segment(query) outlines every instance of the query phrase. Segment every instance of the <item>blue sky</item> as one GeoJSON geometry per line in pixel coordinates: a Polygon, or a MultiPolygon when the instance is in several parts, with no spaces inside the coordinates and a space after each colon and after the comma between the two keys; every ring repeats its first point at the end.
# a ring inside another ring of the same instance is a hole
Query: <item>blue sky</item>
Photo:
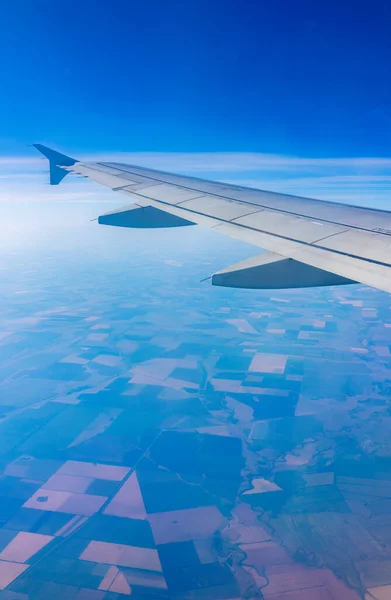
{"type": "MultiPolygon", "coordinates": [[[[20,0],[3,2],[0,8],[1,91],[0,96],[0,199],[6,220],[14,217],[14,232],[20,227],[19,210],[15,211],[15,202],[35,201],[66,202],[69,222],[74,218],[71,206],[74,202],[89,204],[88,216],[103,212],[97,203],[123,203],[123,198],[89,182],[68,177],[58,189],[47,186],[46,165],[28,145],[40,141],[79,158],[116,158],[133,163],[295,194],[383,208],[391,207],[391,5],[388,0],[353,3],[349,0],[321,2],[306,0],[196,0],[181,1],[85,0],[20,0]]],[[[35,218],[30,209],[29,227],[35,218]]],[[[51,213],[66,215],[59,208],[51,213]]]]}
{"type": "Polygon", "coordinates": [[[310,0],[243,0],[136,1],[69,0],[62,2],[44,0],[3,2],[0,17],[0,45],[2,60],[2,91],[0,95],[1,139],[0,151],[19,153],[21,145],[41,141],[79,152],[107,151],[239,151],[326,157],[333,156],[389,156],[391,152],[391,42],[391,7],[388,0],[353,3],[349,0],[322,2],[310,0]]]}

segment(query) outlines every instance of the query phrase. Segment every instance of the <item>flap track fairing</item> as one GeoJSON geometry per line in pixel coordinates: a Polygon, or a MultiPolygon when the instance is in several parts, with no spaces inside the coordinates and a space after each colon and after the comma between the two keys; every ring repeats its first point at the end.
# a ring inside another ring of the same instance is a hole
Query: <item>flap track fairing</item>
{"type": "Polygon", "coordinates": [[[304,263],[269,252],[262,253],[219,271],[212,276],[212,284],[218,286],[253,289],[282,289],[340,285],[356,283],[351,280],[304,263]]]}

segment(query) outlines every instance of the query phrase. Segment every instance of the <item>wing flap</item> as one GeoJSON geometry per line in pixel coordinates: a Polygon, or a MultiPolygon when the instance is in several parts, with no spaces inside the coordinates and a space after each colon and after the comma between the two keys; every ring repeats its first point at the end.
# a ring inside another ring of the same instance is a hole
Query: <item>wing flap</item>
{"type": "Polygon", "coordinates": [[[374,261],[386,264],[391,265],[391,236],[381,235],[371,232],[359,230],[346,230],[342,233],[321,241],[316,244],[326,248],[332,251],[350,254],[359,251],[360,257],[369,261],[374,261]]]}
{"type": "Polygon", "coordinates": [[[294,215],[281,214],[268,209],[263,210],[238,219],[235,222],[243,226],[262,231],[310,243],[347,231],[347,228],[340,225],[298,217],[294,215]]]}
{"type": "Polygon", "coordinates": [[[199,191],[174,186],[165,184],[159,184],[156,182],[151,182],[147,189],[148,191],[148,198],[161,201],[162,202],[175,205],[199,196],[201,195],[199,191]]]}
{"type": "Polygon", "coordinates": [[[202,195],[197,198],[180,203],[181,208],[198,213],[217,218],[220,220],[230,221],[258,211],[259,209],[255,208],[252,206],[219,197],[220,196],[202,195]]]}

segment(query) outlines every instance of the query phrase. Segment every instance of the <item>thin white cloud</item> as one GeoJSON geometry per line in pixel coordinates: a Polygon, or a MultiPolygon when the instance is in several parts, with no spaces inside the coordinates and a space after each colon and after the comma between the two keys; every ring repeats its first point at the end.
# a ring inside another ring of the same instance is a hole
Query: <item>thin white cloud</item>
{"type": "Polygon", "coordinates": [[[223,153],[219,152],[213,153],[157,153],[146,152],[142,153],[122,153],[91,155],[82,158],[84,160],[114,162],[122,162],[158,168],[163,168],[167,167],[195,171],[225,171],[282,170],[289,171],[299,169],[304,171],[316,169],[391,169],[391,158],[374,157],[322,158],[298,157],[273,155],[257,153],[239,153],[231,152],[223,153]]]}
{"type": "Polygon", "coordinates": [[[0,156],[0,165],[4,165],[8,166],[9,165],[28,165],[35,166],[40,164],[40,157],[32,158],[28,157],[6,156],[0,156]]]}
{"type": "MultiPolygon", "coordinates": [[[[172,169],[184,169],[194,171],[223,171],[284,170],[289,171],[298,169],[302,170],[323,169],[391,169],[391,158],[383,157],[335,157],[325,158],[301,157],[240,152],[181,153],[163,152],[137,152],[135,153],[107,153],[91,154],[79,156],[79,160],[86,161],[122,162],[158,168],[168,167],[172,169]]],[[[41,157],[0,156],[0,166],[28,166],[35,167],[41,164],[41,157]]]]}
{"type": "Polygon", "coordinates": [[[0,175],[0,180],[5,180],[18,181],[22,179],[27,179],[31,180],[33,179],[37,180],[42,176],[38,173],[18,173],[13,172],[15,173],[1,174],[0,175]]]}
{"type": "MultiPolygon", "coordinates": [[[[241,185],[291,194],[383,208],[391,208],[391,158],[376,157],[324,158],[280,156],[256,153],[168,153],[144,152],[140,153],[112,153],[81,156],[82,160],[113,162],[121,162],[230,182],[241,185]]],[[[119,205],[124,201],[123,197],[84,179],[80,180],[70,176],[57,188],[48,187],[48,166],[46,161],[36,157],[22,157],[2,156],[0,160],[0,201],[37,200],[45,201],[100,202],[111,201],[119,205]]]]}
{"type": "Polygon", "coordinates": [[[280,178],[273,176],[273,178],[261,176],[253,179],[241,178],[239,179],[235,178],[223,179],[224,182],[247,187],[262,189],[266,186],[271,189],[281,191],[304,189],[332,191],[336,189],[341,189],[353,191],[357,190],[376,191],[391,191],[391,177],[382,175],[364,176],[357,175],[336,177],[318,176],[315,175],[311,177],[280,178]]]}

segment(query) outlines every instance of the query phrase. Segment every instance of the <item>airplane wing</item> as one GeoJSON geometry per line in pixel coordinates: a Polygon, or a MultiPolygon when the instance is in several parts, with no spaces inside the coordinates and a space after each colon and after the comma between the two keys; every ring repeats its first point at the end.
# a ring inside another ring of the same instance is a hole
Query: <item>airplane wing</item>
{"type": "Polygon", "coordinates": [[[276,289],[345,284],[359,282],[391,293],[391,212],[383,211],[293,196],[206,180],[113,162],[81,162],[36,143],[36,148],[50,160],[50,182],[57,185],[68,172],[81,175],[127,196],[131,204],[98,217],[99,224],[123,227],[151,228],[184,226],[198,224],[264,249],[268,251],[226,268],[212,276],[212,284],[223,286],[262,289],[276,289]]]}

